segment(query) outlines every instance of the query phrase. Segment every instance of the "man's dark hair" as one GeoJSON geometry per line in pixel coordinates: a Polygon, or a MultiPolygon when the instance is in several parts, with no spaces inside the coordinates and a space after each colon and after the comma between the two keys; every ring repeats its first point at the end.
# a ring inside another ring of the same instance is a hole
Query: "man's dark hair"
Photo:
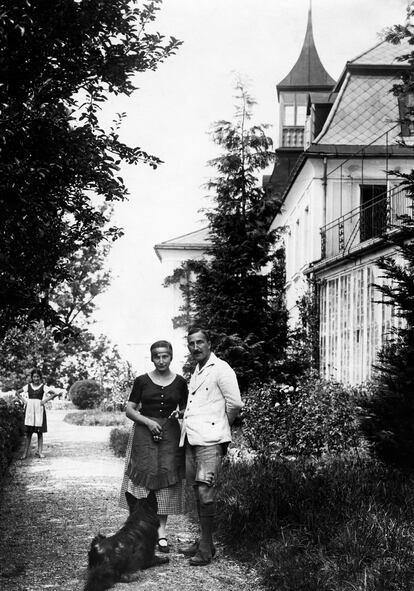
{"type": "Polygon", "coordinates": [[[211,342],[210,332],[208,330],[196,325],[189,327],[187,334],[187,338],[191,335],[198,332],[201,332],[205,337],[208,342],[211,342]]]}

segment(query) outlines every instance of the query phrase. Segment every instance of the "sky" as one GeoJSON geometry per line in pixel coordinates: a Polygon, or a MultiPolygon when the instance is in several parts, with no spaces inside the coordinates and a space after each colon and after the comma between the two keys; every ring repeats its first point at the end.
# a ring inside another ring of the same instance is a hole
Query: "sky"
{"type": "MultiPolygon", "coordinates": [[[[116,205],[113,221],[124,230],[124,236],[114,244],[107,263],[113,277],[111,285],[97,300],[94,331],[108,336],[138,372],[149,366],[148,345],[154,341],[165,337],[180,347],[171,324],[171,302],[169,292],[161,284],[170,270],[161,264],[153,248],[155,244],[196,230],[206,225],[201,209],[209,205],[204,184],[215,172],[206,163],[218,153],[208,134],[215,120],[233,120],[235,102],[234,84],[237,76],[245,82],[256,101],[253,122],[271,124],[269,135],[277,142],[278,108],[276,86],[291,69],[300,53],[306,30],[309,0],[163,0],[154,28],[167,36],[172,35],[184,42],[177,53],[160,65],[157,71],[140,74],[135,80],[138,90],[130,97],[111,98],[105,106],[105,117],[111,118],[123,111],[128,115],[120,131],[121,140],[160,157],[164,163],[156,171],[144,165],[122,167],[121,173],[130,193],[128,201],[116,205]]],[[[334,79],[338,78],[346,62],[376,44],[384,27],[404,22],[407,0],[312,0],[314,38],[319,55],[327,71],[334,79]]]]}

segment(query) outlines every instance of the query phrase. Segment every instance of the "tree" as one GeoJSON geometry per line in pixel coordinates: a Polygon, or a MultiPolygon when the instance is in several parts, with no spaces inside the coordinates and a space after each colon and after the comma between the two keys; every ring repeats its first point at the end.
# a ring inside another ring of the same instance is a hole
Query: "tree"
{"type": "Polygon", "coordinates": [[[257,176],[273,159],[272,142],[266,133],[267,126],[261,125],[248,126],[254,101],[240,81],[236,86],[238,103],[234,122],[220,121],[215,124],[212,131],[212,139],[223,152],[209,163],[217,170],[217,176],[206,185],[214,193],[215,207],[206,213],[210,226],[211,245],[207,250],[208,259],[200,261],[193,261],[176,273],[175,280],[180,280],[180,273],[193,272],[195,279],[185,286],[188,310],[184,314],[184,318],[209,329],[212,333],[214,350],[232,365],[237,373],[243,388],[252,381],[267,378],[276,365],[275,361],[282,358],[286,336],[286,313],[283,294],[284,264],[280,252],[275,246],[279,234],[277,230],[268,231],[278,205],[274,198],[259,185],[257,176]]]}
{"type": "MultiPolygon", "coordinates": [[[[377,373],[373,394],[361,402],[363,413],[361,427],[375,454],[385,463],[409,471],[414,470],[413,450],[414,446],[414,266],[414,241],[398,245],[399,260],[394,257],[385,257],[377,264],[391,283],[376,287],[384,294],[386,304],[394,306],[395,313],[401,320],[401,324],[394,328],[378,357],[377,373]]],[[[404,225],[407,232],[414,236],[414,222],[407,220],[404,225]]]]}
{"type": "Polygon", "coordinates": [[[122,359],[116,347],[104,336],[96,337],[90,330],[91,317],[95,307],[95,297],[107,287],[111,276],[103,267],[109,245],[104,243],[97,246],[88,246],[75,253],[68,270],[70,279],[57,286],[54,292],[50,294],[50,301],[59,316],[64,319],[67,330],[56,333],[56,329],[40,321],[33,322],[29,327],[15,327],[8,329],[0,343],[0,385],[3,390],[18,388],[32,367],[39,367],[53,385],[69,385],[79,379],[93,378],[102,383],[112,383],[117,380],[118,375],[128,371],[127,364],[122,359]]]}
{"type": "Polygon", "coordinates": [[[124,200],[128,192],[119,173],[121,161],[132,164],[144,162],[155,168],[161,161],[138,147],[129,147],[118,139],[121,116],[108,132],[99,123],[99,111],[110,93],[130,95],[134,91],[133,75],[155,69],[177,49],[181,42],[147,30],[155,19],[161,0],[153,0],[139,7],[137,2],[126,0],[103,2],[99,0],[37,0],[1,3],[0,20],[0,104],[2,113],[0,127],[0,335],[17,323],[42,320],[48,325],[65,326],[65,321],[50,304],[50,295],[58,285],[70,277],[70,259],[84,247],[94,247],[104,239],[117,239],[120,229],[108,226],[109,218],[100,207],[100,203],[124,200]]]}
{"type": "MultiPolygon", "coordinates": [[[[395,252],[392,256],[384,257],[377,263],[388,283],[375,286],[384,296],[386,304],[393,306],[395,316],[401,320],[392,331],[379,354],[373,395],[362,401],[363,416],[361,422],[361,427],[375,454],[385,463],[404,470],[414,471],[414,361],[414,221],[412,215],[401,219],[399,231],[390,243],[395,247],[395,252]]],[[[413,75],[414,49],[401,54],[400,60],[408,62],[411,66],[410,70],[403,73],[399,82],[394,84],[392,91],[399,99],[402,126],[411,126],[414,119],[414,104],[407,99],[414,94],[414,79],[413,75]]],[[[389,28],[386,37],[388,41],[398,44],[405,39],[412,48],[414,41],[414,32],[410,24],[414,15],[414,2],[410,1],[407,10],[407,23],[389,28]]],[[[411,210],[414,206],[414,170],[409,173],[394,171],[394,175],[401,180],[401,186],[412,199],[411,210]]]]}

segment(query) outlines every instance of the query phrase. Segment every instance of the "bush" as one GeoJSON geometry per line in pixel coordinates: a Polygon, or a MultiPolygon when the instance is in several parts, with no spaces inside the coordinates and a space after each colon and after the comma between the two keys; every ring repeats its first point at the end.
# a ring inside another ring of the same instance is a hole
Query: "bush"
{"type": "Polygon", "coordinates": [[[361,428],[370,445],[370,450],[372,454],[384,463],[404,471],[414,472],[414,363],[414,328],[404,338],[396,339],[385,345],[379,355],[379,370],[373,385],[371,395],[367,396],[361,401],[362,413],[361,428]]]}
{"type": "Polygon", "coordinates": [[[118,428],[118,427],[111,430],[110,435],[109,444],[114,453],[118,457],[126,457],[126,452],[130,430],[130,428],[124,427],[118,428]]]}
{"type": "Polygon", "coordinates": [[[21,402],[16,399],[10,401],[0,398],[0,479],[4,474],[12,458],[14,451],[19,447],[24,431],[24,408],[21,402]]]}
{"type": "Polygon", "coordinates": [[[129,396],[129,392],[125,391],[121,391],[117,389],[106,389],[104,397],[100,405],[101,410],[107,412],[125,412],[126,406],[129,396]]]}
{"type": "Polygon", "coordinates": [[[218,533],[231,552],[246,559],[254,560],[268,589],[283,591],[347,591],[351,589],[369,591],[407,591],[414,588],[414,481],[371,460],[353,460],[341,458],[317,461],[268,459],[259,456],[252,462],[225,463],[218,494],[218,533]]]}
{"type": "Polygon", "coordinates": [[[69,391],[69,398],[77,408],[82,409],[96,408],[101,402],[103,398],[103,394],[100,386],[95,380],[79,380],[72,385],[69,391]]]}
{"type": "Polygon", "coordinates": [[[337,454],[357,448],[360,444],[358,421],[358,405],[360,397],[360,388],[351,387],[332,381],[325,380],[312,373],[301,379],[296,388],[273,383],[250,389],[244,399],[245,405],[243,412],[243,432],[253,449],[264,455],[278,453],[284,456],[309,456],[318,457],[324,454],[337,454]]]}

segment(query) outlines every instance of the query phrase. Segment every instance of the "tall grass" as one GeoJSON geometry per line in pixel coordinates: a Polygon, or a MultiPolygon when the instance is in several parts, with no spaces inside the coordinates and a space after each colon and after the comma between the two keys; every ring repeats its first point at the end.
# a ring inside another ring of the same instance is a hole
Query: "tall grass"
{"type": "Polygon", "coordinates": [[[219,493],[219,534],[229,549],[240,557],[256,561],[269,590],[285,591],[412,591],[414,587],[414,484],[413,478],[388,469],[372,460],[344,457],[314,462],[302,460],[285,461],[259,457],[250,462],[229,462],[225,465],[219,493]]]}

